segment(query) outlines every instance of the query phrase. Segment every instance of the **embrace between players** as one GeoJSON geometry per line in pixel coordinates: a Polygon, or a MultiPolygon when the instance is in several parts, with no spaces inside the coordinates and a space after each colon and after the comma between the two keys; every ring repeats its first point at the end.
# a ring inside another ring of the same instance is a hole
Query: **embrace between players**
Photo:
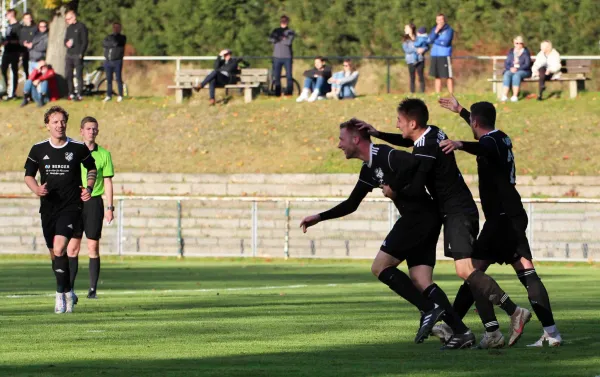
{"type": "Polygon", "coordinates": [[[554,321],[548,294],[534,268],[526,233],[528,219],[515,185],[515,166],[510,137],[495,128],[496,110],[490,102],[473,103],[470,112],[463,108],[454,97],[440,99],[441,106],[459,114],[471,127],[476,142],[451,141],[440,128],[428,124],[429,112],[424,102],[418,99],[404,99],[397,108],[397,127],[402,134],[380,132],[364,121],[352,119],[340,125],[339,147],[348,159],[355,158],[363,161],[358,181],[348,199],[328,211],[304,218],[300,225],[304,231],[322,221],[342,217],[354,212],[368,193],[377,188],[393,201],[401,216],[384,241],[372,265],[372,273],[397,294],[415,306],[421,313],[420,327],[415,338],[415,343],[421,343],[432,333],[444,342],[442,349],[459,349],[475,346],[475,336],[462,320],[474,302],[486,331],[477,348],[502,348],[506,343],[494,314],[494,305],[500,306],[510,317],[508,347],[517,343],[531,317],[530,311],[515,304],[493,278],[484,273],[491,263],[505,263],[513,266],[521,283],[526,287],[530,303],[544,329],[541,338],[531,346],[542,347],[546,341],[551,347],[560,345],[562,340],[554,321]],[[433,280],[437,243],[442,225],[444,229],[444,256],[454,259],[457,275],[464,280],[452,305],[444,292],[433,280]],[[453,151],[458,149],[477,156],[480,198],[486,221],[480,234],[478,209],[457,165],[453,151]],[[381,144],[372,144],[371,136],[401,147],[413,147],[412,154],[381,144]],[[409,276],[397,268],[404,259],[408,265],[409,276]]]}

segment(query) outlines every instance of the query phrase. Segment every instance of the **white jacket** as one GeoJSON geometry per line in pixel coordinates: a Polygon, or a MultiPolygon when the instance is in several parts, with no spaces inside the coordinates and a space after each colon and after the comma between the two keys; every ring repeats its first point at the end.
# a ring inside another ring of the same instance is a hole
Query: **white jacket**
{"type": "Polygon", "coordinates": [[[532,67],[532,71],[533,77],[539,76],[539,70],[544,67],[553,75],[553,79],[560,77],[561,71],[561,62],[560,55],[556,49],[553,49],[547,57],[541,50],[537,55],[535,59],[534,63],[532,67]]]}

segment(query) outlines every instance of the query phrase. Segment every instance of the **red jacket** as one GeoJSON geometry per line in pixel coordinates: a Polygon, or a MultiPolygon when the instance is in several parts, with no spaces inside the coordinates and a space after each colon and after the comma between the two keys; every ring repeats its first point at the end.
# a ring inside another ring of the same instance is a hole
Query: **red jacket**
{"type": "Polygon", "coordinates": [[[55,77],[55,72],[52,68],[48,67],[45,74],[42,74],[42,72],[36,68],[31,72],[29,76],[29,80],[33,81],[37,80],[42,81],[48,81],[48,84],[50,101],[55,101],[59,99],[59,93],[55,77]]]}

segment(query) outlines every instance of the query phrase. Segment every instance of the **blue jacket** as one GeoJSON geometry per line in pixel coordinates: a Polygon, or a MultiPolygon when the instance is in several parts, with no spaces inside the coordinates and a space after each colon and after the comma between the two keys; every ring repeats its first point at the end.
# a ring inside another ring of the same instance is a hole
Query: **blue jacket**
{"type": "MultiPolygon", "coordinates": [[[[528,49],[525,47],[523,52],[519,58],[519,66],[518,70],[520,71],[531,72],[531,68],[532,64],[530,53],[528,49]]],[[[505,61],[504,66],[505,66],[505,71],[507,71],[514,67],[514,47],[509,52],[505,61]]]]}
{"type": "Polygon", "coordinates": [[[435,31],[436,27],[433,27],[429,36],[430,43],[432,43],[431,56],[434,57],[448,57],[452,55],[452,43],[454,31],[447,23],[438,34],[435,31]]]}
{"type": "Polygon", "coordinates": [[[417,54],[417,48],[424,48],[426,52],[428,49],[428,44],[426,36],[425,38],[418,38],[414,41],[410,40],[405,41],[402,46],[405,53],[405,60],[407,64],[413,64],[424,61],[424,54],[417,54]]]}

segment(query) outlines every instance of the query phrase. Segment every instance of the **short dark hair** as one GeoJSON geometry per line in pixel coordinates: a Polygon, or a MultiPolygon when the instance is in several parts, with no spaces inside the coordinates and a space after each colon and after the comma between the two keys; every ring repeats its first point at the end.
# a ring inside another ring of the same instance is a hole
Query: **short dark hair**
{"type": "Polygon", "coordinates": [[[117,25],[122,26],[122,25],[119,21],[115,21],[111,24],[113,25],[117,25]]]}
{"type": "Polygon", "coordinates": [[[63,108],[59,106],[53,106],[47,110],[44,115],[44,122],[45,124],[49,124],[49,122],[50,116],[56,113],[62,113],[65,119],[65,123],[69,122],[68,121],[69,115],[67,111],[63,108]]]}
{"type": "Polygon", "coordinates": [[[429,114],[428,109],[426,105],[421,99],[413,98],[406,98],[400,102],[397,108],[397,112],[402,114],[406,116],[409,120],[415,120],[417,124],[420,128],[426,128],[429,118],[429,114]]]}
{"type": "Polygon", "coordinates": [[[33,17],[32,13],[28,12],[25,12],[22,17],[24,18],[24,17],[28,15],[32,17],[33,19],[33,17]]]}
{"type": "Polygon", "coordinates": [[[496,114],[496,110],[493,104],[489,102],[476,102],[471,107],[471,117],[475,119],[479,125],[483,127],[491,130],[495,129],[496,114]]]}
{"type": "Polygon", "coordinates": [[[83,128],[86,123],[95,123],[97,126],[98,124],[98,120],[97,122],[96,118],[89,116],[85,116],[81,121],[80,125],[80,129],[84,129],[83,128]]]}
{"type": "Polygon", "coordinates": [[[286,15],[282,15],[280,18],[280,22],[290,23],[289,22],[290,20],[288,16],[286,15]]]}
{"type": "Polygon", "coordinates": [[[445,14],[441,13],[440,12],[437,16],[437,17],[441,17],[440,16],[444,18],[444,21],[447,21],[445,14]]]}
{"type": "Polygon", "coordinates": [[[9,9],[5,12],[8,14],[8,13],[12,13],[15,17],[17,15],[17,11],[13,8],[9,9]]]}
{"type": "Polygon", "coordinates": [[[326,59],[322,56],[318,55],[320,56],[316,56],[315,59],[316,60],[321,60],[322,62],[326,62],[326,59]]]}
{"type": "Polygon", "coordinates": [[[44,23],[46,26],[46,28],[50,28],[49,27],[48,21],[47,21],[43,19],[39,21],[38,22],[38,26],[42,23],[44,23]]]}
{"type": "Polygon", "coordinates": [[[76,16],[78,15],[77,11],[74,9],[68,9],[65,13],[65,15],[71,13],[76,16]]]}
{"type": "Polygon", "coordinates": [[[370,135],[366,129],[362,130],[359,130],[359,120],[355,118],[353,118],[349,120],[340,124],[340,129],[346,129],[351,133],[357,135],[362,139],[367,141],[371,141],[370,135]]]}

